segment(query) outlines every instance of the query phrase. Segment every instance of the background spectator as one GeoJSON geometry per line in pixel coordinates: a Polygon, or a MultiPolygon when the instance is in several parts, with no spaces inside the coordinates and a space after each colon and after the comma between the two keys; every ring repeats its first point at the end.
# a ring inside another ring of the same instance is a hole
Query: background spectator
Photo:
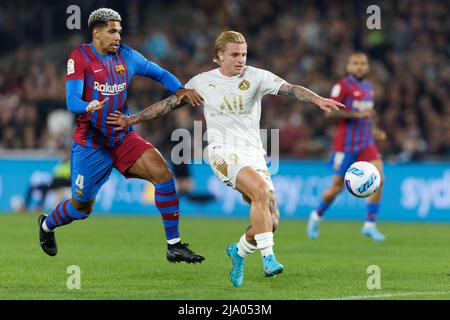
{"type": "MultiPolygon", "coordinates": [[[[97,7],[109,6],[121,12],[124,27],[123,41],[172,72],[184,83],[196,74],[216,67],[212,61],[214,40],[219,32],[229,29],[238,30],[245,35],[249,44],[248,64],[267,69],[293,83],[300,83],[327,97],[334,82],[345,75],[345,64],[348,56],[354,49],[369,52],[372,64],[371,79],[376,85],[376,106],[380,127],[386,130],[389,138],[379,145],[386,160],[406,161],[413,160],[450,160],[450,41],[449,5],[441,0],[381,2],[382,30],[367,30],[366,25],[368,1],[340,1],[336,0],[308,1],[267,0],[253,1],[229,0],[217,2],[204,0],[186,1],[113,1],[79,1],[82,14],[82,30],[71,31],[65,28],[67,2],[8,1],[0,7],[0,34],[3,38],[0,53],[0,148],[35,148],[63,149],[70,141],[72,133],[68,125],[63,135],[55,136],[50,133],[47,119],[54,110],[65,110],[65,63],[70,52],[78,43],[90,41],[86,21],[89,13],[97,7]]],[[[331,122],[313,108],[282,97],[266,97],[263,103],[262,128],[280,128],[281,157],[325,159],[334,131],[331,122]]],[[[129,94],[128,104],[135,111],[167,96],[168,92],[155,82],[142,78],[134,81],[129,94]]],[[[173,113],[167,117],[139,127],[139,131],[161,150],[170,150],[170,132],[178,125],[177,114],[173,113]]],[[[201,110],[192,108],[183,113],[185,123],[202,119],[201,110]]]]}

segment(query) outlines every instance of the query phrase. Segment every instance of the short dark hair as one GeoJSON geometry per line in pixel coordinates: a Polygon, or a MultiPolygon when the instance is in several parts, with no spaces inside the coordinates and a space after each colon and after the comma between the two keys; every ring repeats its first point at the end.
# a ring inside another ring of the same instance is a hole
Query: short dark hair
{"type": "Polygon", "coordinates": [[[119,13],[112,9],[108,8],[101,8],[94,11],[89,15],[88,22],[88,26],[91,34],[95,27],[105,27],[108,23],[110,21],[116,21],[121,22],[121,17],[119,13]]]}
{"type": "Polygon", "coordinates": [[[349,56],[349,58],[356,55],[362,55],[366,57],[367,59],[368,60],[369,60],[369,56],[366,52],[362,51],[356,51],[352,52],[349,56]]]}

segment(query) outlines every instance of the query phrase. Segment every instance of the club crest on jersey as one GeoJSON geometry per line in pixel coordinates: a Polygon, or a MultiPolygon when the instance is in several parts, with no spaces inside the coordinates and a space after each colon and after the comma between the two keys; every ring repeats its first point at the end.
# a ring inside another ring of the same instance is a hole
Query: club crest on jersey
{"type": "Polygon", "coordinates": [[[238,164],[239,158],[237,154],[235,153],[231,153],[229,156],[229,160],[231,164],[235,165],[238,164]]]}
{"type": "Polygon", "coordinates": [[[73,59],[69,59],[67,63],[67,75],[70,75],[74,73],[75,72],[74,65],[74,61],[73,59]]]}
{"type": "Polygon", "coordinates": [[[250,88],[250,84],[249,81],[245,80],[244,80],[240,82],[239,87],[240,90],[245,91],[249,89],[250,88]]]}
{"type": "Polygon", "coordinates": [[[120,74],[124,73],[125,71],[125,69],[123,65],[122,64],[120,65],[115,66],[115,71],[120,74]]]}

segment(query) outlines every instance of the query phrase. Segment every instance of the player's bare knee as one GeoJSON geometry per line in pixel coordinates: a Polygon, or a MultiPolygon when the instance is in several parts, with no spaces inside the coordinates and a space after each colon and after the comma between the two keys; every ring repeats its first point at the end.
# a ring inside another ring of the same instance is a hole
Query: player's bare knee
{"type": "Polygon", "coordinates": [[[256,184],[255,188],[250,196],[251,200],[257,202],[268,202],[270,197],[270,193],[269,188],[266,182],[264,181],[261,182],[256,184]]]}
{"type": "Polygon", "coordinates": [[[159,167],[157,171],[154,175],[151,182],[155,184],[163,183],[167,181],[172,179],[174,176],[171,170],[166,166],[160,168],[159,167]]]}

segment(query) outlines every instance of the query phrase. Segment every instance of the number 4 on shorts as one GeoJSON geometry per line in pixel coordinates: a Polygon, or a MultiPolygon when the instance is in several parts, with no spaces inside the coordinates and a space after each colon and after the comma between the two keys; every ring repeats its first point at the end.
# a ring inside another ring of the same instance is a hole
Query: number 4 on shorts
{"type": "Polygon", "coordinates": [[[84,176],[79,174],[78,174],[77,178],[75,182],[75,185],[79,187],[80,190],[83,190],[84,188],[84,176]]]}

